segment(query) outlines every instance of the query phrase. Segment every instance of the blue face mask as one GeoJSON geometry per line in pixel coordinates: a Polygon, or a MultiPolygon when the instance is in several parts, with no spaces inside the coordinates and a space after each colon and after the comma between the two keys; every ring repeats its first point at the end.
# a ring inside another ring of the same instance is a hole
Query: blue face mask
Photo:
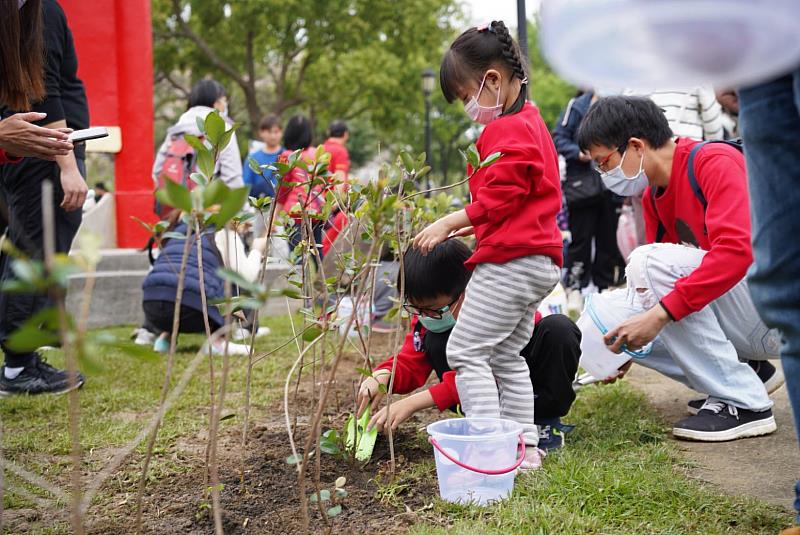
{"type": "Polygon", "coordinates": [[[423,316],[419,316],[419,320],[426,329],[427,330],[434,333],[443,333],[453,328],[456,324],[456,320],[450,310],[449,305],[442,310],[442,318],[435,318],[423,316]]]}
{"type": "MultiPolygon", "coordinates": [[[[586,299],[585,309],[588,313],[590,317],[602,334],[605,335],[610,331],[601,321],[594,308],[591,294],[586,299]]],[[[635,359],[644,359],[651,354],[653,347],[653,341],[638,350],[634,351],[627,348],[624,343],[621,347],[621,351],[635,359]]]]}

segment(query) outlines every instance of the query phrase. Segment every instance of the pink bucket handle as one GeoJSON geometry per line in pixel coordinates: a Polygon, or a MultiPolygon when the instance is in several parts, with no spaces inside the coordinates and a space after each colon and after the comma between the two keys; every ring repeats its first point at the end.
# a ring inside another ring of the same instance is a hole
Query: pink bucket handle
{"type": "Polygon", "coordinates": [[[522,463],[525,457],[525,445],[523,435],[520,433],[518,447],[522,452],[520,457],[513,466],[507,469],[489,470],[481,469],[464,464],[454,458],[445,451],[433,437],[429,437],[429,441],[435,449],[439,451],[444,457],[458,466],[467,470],[481,474],[488,475],[501,475],[509,473],[517,469],[522,463]]]}

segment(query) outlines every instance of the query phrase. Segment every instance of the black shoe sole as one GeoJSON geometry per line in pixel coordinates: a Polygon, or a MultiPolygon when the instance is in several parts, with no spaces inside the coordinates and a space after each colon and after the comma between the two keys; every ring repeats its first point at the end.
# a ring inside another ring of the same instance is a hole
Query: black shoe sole
{"type": "Polygon", "coordinates": [[[673,435],[675,438],[693,441],[706,442],[718,442],[729,441],[743,438],[760,436],[769,434],[775,431],[777,428],[773,415],[767,418],[746,423],[733,428],[722,431],[703,431],[673,427],[673,435]]]}
{"type": "Polygon", "coordinates": [[[75,384],[70,384],[63,388],[62,389],[50,391],[33,393],[29,392],[12,392],[0,390],[0,397],[25,396],[52,395],[61,395],[69,392],[76,389],[79,389],[85,384],[85,380],[79,382],[75,384]]]}

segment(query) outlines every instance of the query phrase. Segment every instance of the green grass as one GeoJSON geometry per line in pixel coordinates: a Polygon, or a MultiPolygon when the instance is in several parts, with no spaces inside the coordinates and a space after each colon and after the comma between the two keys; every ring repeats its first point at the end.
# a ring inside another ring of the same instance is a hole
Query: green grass
{"type": "MultiPolygon", "coordinates": [[[[115,350],[91,357],[100,369],[87,374],[88,381],[81,391],[81,443],[89,473],[95,473],[102,468],[115,449],[126,444],[138,434],[157,406],[166,368],[166,356],[155,362],[144,362],[115,350]]],[[[0,404],[0,416],[3,428],[3,456],[51,481],[65,481],[70,446],[67,425],[67,396],[35,396],[3,398],[0,404]]],[[[209,402],[209,362],[205,358],[182,395],[166,416],[159,431],[150,479],[183,469],[180,455],[166,455],[178,437],[194,434],[208,426],[209,402]]],[[[254,366],[251,393],[251,417],[264,419],[264,408],[275,402],[282,394],[282,385],[293,355],[287,350],[266,358],[254,366]]],[[[222,422],[222,426],[242,424],[247,358],[231,357],[231,371],[224,414],[233,413],[234,417],[222,422]]],[[[205,338],[198,335],[181,335],[172,378],[173,387],[205,338]]],[[[273,333],[257,342],[256,351],[275,347],[291,337],[291,326],[288,316],[272,319],[269,323],[273,333]]],[[[14,476],[8,476],[10,488],[4,494],[4,506],[9,508],[32,507],[30,503],[12,489],[21,486],[38,496],[48,496],[14,476]]],[[[135,475],[140,468],[136,465],[112,478],[111,491],[135,489],[135,475]]],[[[46,352],[47,360],[57,367],[65,366],[61,351],[46,352]]],[[[126,337],[131,328],[119,328],[112,331],[126,337]]],[[[222,359],[214,358],[219,378],[222,359]]],[[[136,452],[145,452],[143,443],[136,452]]]]}
{"type": "Polygon", "coordinates": [[[727,496],[688,477],[689,466],[681,459],[674,445],[665,440],[665,429],[641,394],[624,382],[617,384],[583,390],[567,421],[579,425],[568,437],[567,449],[548,455],[542,470],[518,477],[512,498],[500,504],[487,507],[461,506],[437,500],[433,511],[449,528],[418,524],[410,531],[416,535],[445,533],[468,534],[486,533],[567,534],[774,534],[791,522],[791,516],[787,512],[759,501],[727,496]]]}
{"type": "MultiPolygon", "coordinates": [[[[543,470],[517,478],[514,496],[505,502],[485,508],[452,505],[438,500],[420,515],[428,521],[414,526],[410,532],[417,535],[440,533],[626,534],[630,533],[675,534],[774,534],[791,523],[790,513],[755,500],[729,497],[688,477],[692,470],[666,436],[665,428],[643,396],[623,381],[619,384],[583,389],[567,421],[579,425],[568,437],[567,449],[548,455],[543,470]]],[[[157,404],[166,362],[145,363],[120,353],[111,352],[94,358],[103,369],[90,375],[81,395],[81,440],[89,472],[98,472],[114,449],[125,444],[137,434],[157,404]]],[[[64,486],[68,466],[67,397],[4,398],[0,403],[3,432],[3,457],[64,486]]],[[[205,360],[182,396],[164,420],[150,473],[151,482],[189,469],[174,444],[182,437],[194,437],[208,426],[208,368],[205,360]]],[[[257,421],[277,416],[268,412],[280,398],[286,373],[296,353],[291,346],[257,363],[253,373],[252,416],[257,421]]],[[[432,455],[427,461],[404,465],[393,483],[382,482],[375,498],[404,510],[403,499],[416,491],[417,481],[436,478],[432,455]]],[[[233,358],[225,412],[236,415],[221,425],[241,427],[246,359],[233,358]]],[[[95,501],[101,503],[135,491],[140,463],[131,463],[112,478],[95,501]]],[[[5,508],[30,508],[34,505],[12,489],[21,487],[38,496],[48,495],[6,472],[7,489],[3,499],[5,508]]],[[[259,343],[259,349],[271,349],[291,337],[288,316],[268,320],[274,333],[259,343]]],[[[203,340],[201,336],[182,336],[173,385],[203,340]]],[[[68,532],[68,526],[61,522],[36,527],[36,533],[68,532]]],[[[47,355],[56,367],[64,364],[59,351],[47,355]]],[[[129,329],[117,329],[118,334],[127,334],[129,329]]]]}

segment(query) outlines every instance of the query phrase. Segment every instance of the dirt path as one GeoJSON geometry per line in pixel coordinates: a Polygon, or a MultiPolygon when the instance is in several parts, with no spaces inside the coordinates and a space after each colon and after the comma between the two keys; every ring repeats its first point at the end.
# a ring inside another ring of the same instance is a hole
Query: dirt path
{"type": "MultiPolygon", "coordinates": [[[[690,460],[699,464],[694,472],[699,478],[716,486],[724,492],[736,495],[748,495],[793,510],[794,485],[800,474],[800,456],[786,390],[783,386],[771,396],[775,403],[773,410],[779,429],[772,435],[721,443],[703,443],[680,441],[674,441],[690,460]]],[[[698,397],[697,393],[662,375],[641,366],[634,366],[629,376],[632,384],[641,389],[669,424],[687,416],[686,402],[698,397]]]]}

